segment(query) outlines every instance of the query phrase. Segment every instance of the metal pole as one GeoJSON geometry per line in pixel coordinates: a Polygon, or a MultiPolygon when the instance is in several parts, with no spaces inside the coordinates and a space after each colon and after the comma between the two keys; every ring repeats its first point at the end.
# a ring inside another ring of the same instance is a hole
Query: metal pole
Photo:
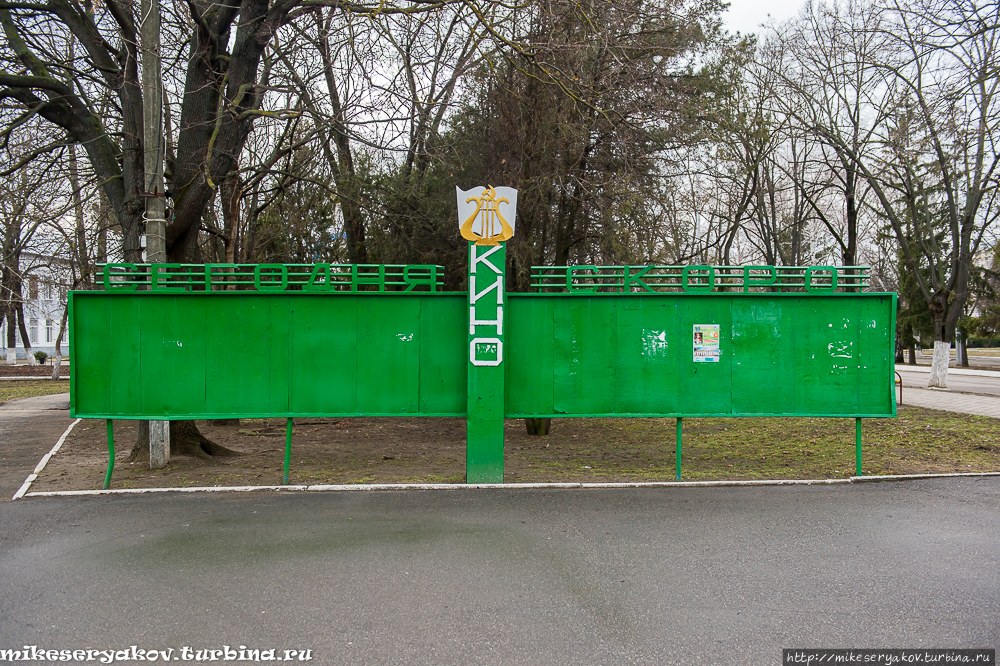
{"type": "MultiPolygon", "coordinates": [[[[146,262],[151,263],[166,263],[165,231],[166,223],[163,173],[164,143],[162,128],[162,80],[160,50],[160,13],[159,0],[140,0],[140,29],[143,97],[143,127],[145,216],[146,226],[146,262]]],[[[161,469],[169,463],[170,455],[169,424],[164,421],[151,421],[149,425],[150,459],[149,469],[161,469]]],[[[157,378],[146,378],[155,382],[157,378]]]]}
{"type": "Polygon", "coordinates": [[[676,417],[676,479],[681,480],[682,441],[682,417],[676,417]]]}
{"type": "Polygon", "coordinates": [[[284,464],[284,484],[288,485],[289,479],[290,458],[292,437],[293,431],[293,418],[287,418],[286,431],[286,446],[284,464]]]}
{"type": "Polygon", "coordinates": [[[858,417],[856,420],[856,476],[862,476],[862,418],[858,417]]]}
{"type": "Polygon", "coordinates": [[[103,489],[109,489],[113,471],[115,455],[114,444],[113,420],[107,418],[107,430],[109,454],[109,461],[103,489]]]}

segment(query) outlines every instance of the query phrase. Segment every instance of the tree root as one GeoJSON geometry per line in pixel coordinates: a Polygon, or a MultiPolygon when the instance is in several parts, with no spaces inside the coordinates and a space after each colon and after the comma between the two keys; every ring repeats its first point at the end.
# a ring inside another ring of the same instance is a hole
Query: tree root
{"type": "MultiPolygon", "coordinates": [[[[208,439],[198,431],[194,421],[172,421],[170,425],[170,456],[188,455],[210,463],[216,462],[215,457],[233,457],[242,455],[241,453],[218,444],[208,439]]],[[[132,462],[149,461],[149,434],[147,421],[139,421],[139,435],[136,442],[131,451],[127,461],[132,462]]]]}
{"type": "Polygon", "coordinates": [[[551,418],[528,418],[524,420],[528,436],[546,436],[549,434],[551,426],[551,418]]]}

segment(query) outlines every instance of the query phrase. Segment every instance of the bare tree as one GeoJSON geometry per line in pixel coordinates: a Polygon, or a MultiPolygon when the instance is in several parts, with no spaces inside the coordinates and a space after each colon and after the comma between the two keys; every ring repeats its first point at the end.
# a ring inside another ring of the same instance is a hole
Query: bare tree
{"type": "Polygon", "coordinates": [[[987,229],[995,219],[998,125],[997,70],[998,6],[980,6],[958,0],[929,0],[913,6],[855,3],[840,7],[821,4],[811,7],[789,40],[780,41],[786,52],[780,71],[787,94],[778,97],[787,103],[780,108],[831,150],[830,169],[846,199],[846,236],[839,234],[836,226],[821,218],[842,249],[845,263],[856,258],[862,180],[896,238],[907,272],[913,276],[934,318],[935,357],[929,385],[945,387],[949,348],[968,295],[971,267],[987,229]]]}

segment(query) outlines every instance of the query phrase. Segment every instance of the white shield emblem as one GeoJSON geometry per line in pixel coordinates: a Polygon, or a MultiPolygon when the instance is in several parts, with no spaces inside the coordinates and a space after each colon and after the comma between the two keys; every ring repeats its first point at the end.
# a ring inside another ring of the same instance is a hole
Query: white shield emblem
{"type": "Polygon", "coordinates": [[[480,246],[496,245],[511,238],[514,234],[517,198],[517,190],[509,187],[495,187],[475,187],[465,192],[456,186],[458,205],[460,232],[464,238],[480,246]]]}

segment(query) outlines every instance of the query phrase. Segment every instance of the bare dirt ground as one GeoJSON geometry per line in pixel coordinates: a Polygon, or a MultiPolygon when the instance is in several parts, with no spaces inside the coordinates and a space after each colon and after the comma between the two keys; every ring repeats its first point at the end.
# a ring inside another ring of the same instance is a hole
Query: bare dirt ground
{"type": "MultiPolygon", "coordinates": [[[[460,418],[321,418],[295,420],[289,482],[293,484],[463,483],[465,479],[465,420],[460,418]]],[[[683,478],[687,480],[786,478],[844,478],[854,474],[854,419],[694,418],[684,420],[683,478]]],[[[527,436],[523,421],[510,419],[506,425],[505,481],[509,483],[576,481],[643,481],[674,480],[675,468],[675,420],[671,418],[596,419],[554,419],[550,436],[527,436]]],[[[897,419],[865,419],[864,424],[864,474],[1000,471],[1000,420],[913,408],[901,408],[897,419]]],[[[215,426],[198,421],[199,429],[210,439],[242,454],[208,463],[186,456],[174,457],[166,470],[149,470],[147,464],[125,462],[136,437],[135,422],[115,422],[116,462],[111,488],[270,485],[282,484],[285,443],[285,419],[243,420],[235,426],[215,426]]],[[[108,461],[105,421],[82,420],[30,490],[35,491],[101,489],[108,461]]]]}

